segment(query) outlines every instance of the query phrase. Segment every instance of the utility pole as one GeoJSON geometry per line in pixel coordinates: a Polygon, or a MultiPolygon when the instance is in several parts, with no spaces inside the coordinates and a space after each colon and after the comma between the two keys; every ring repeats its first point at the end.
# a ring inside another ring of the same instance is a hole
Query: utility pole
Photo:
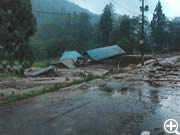
{"type": "Polygon", "coordinates": [[[142,5],[141,9],[142,13],[142,32],[140,44],[141,44],[141,65],[144,66],[144,15],[145,9],[144,0],[140,0],[142,1],[142,5]]]}
{"type": "Polygon", "coordinates": [[[141,65],[144,66],[144,46],[145,42],[144,35],[144,30],[145,16],[144,17],[145,11],[148,11],[149,10],[149,6],[144,4],[146,3],[144,1],[146,0],[141,0],[142,2],[142,6],[140,7],[142,14],[142,33],[140,42],[141,48],[141,65]]]}

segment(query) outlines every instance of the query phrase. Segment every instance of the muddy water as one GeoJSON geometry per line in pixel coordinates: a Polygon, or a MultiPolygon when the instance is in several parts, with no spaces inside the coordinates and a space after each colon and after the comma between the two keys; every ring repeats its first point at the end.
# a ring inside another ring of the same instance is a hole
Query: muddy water
{"type": "Polygon", "coordinates": [[[51,101],[55,97],[47,98],[48,101],[34,102],[36,99],[32,99],[26,102],[0,107],[0,135],[139,135],[141,131],[147,130],[151,131],[152,135],[163,135],[163,124],[166,119],[173,118],[180,122],[180,90],[177,84],[175,86],[171,85],[167,85],[157,88],[152,87],[145,83],[139,82],[127,82],[123,81],[121,82],[111,82],[106,86],[102,88],[89,89],[88,91],[77,95],[58,98],[52,102],[51,101]]]}

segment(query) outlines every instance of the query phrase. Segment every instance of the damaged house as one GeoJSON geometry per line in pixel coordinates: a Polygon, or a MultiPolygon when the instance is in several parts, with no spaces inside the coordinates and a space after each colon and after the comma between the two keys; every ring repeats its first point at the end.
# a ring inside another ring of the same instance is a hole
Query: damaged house
{"type": "Polygon", "coordinates": [[[80,54],[76,51],[66,51],[68,52],[64,52],[62,56],[60,58],[60,62],[68,68],[73,69],[77,68],[76,67],[75,65],[78,60],[78,59],[82,58],[82,55],[80,54]]]}
{"type": "Polygon", "coordinates": [[[114,56],[122,55],[126,53],[126,52],[117,45],[113,45],[111,46],[106,47],[102,48],[99,48],[86,51],[86,56],[84,57],[88,57],[85,59],[89,59],[86,61],[99,61],[104,60],[110,58],[114,56]]]}
{"type": "Polygon", "coordinates": [[[113,45],[111,46],[110,46],[102,48],[98,48],[86,51],[84,56],[83,56],[79,53],[76,51],[70,51],[64,52],[62,56],[60,58],[60,63],[67,67],[67,68],[74,69],[77,67],[74,65],[86,65],[91,62],[94,61],[100,61],[110,58],[114,56],[118,56],[127,53],[117,45],[113,45]]]}

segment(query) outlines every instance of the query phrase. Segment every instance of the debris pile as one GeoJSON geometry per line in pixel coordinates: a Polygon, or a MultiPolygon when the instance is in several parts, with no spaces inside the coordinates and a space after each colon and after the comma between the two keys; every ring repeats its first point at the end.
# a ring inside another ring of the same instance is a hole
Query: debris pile
{"type": "Polygon", "coordinates": [[[7,65],[0,66],[0,73],[10,73],[19,75],[23,75],[24,74],[24,70],[22,66],[13,65],[13,66],[6,64],[7,65]]]}
{"type": "Polygon", "coordinates": [[[178,63],[178,57],[172,57],[174,58],[163,59],[165,60],[156,59],[153,64],[151,70],[149,70],[149,78],[159,79],[162,78],[160,79],[164,78],[162,79],[165,80],[172,78],[170,79],[176,79],[179,75],[179,71],[178,73],[180,66],[180,65],[179,65],[175,63],[178,63]]]}

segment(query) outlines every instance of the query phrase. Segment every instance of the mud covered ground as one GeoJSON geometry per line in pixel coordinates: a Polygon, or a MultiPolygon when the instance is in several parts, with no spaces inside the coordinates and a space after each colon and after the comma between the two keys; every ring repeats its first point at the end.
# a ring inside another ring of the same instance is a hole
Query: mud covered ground
{"type": "MultiPolygon", "coordinates": [[[[19,93],[26,93],[27,91],[36,90],[58,83],[67,82],[71,82],[74,80],[80,79],[89,74],[97,75],[102,77],[106,75],[107,76],[111,75],[117,72],[118,64],[119,62],[119,66],[124,68],[130,64],[136,64],[141,61],[140,60],[140,56],[132,56],[129,55],[125,56],[117,56],[100,62],[96,62],[89,65],[85,67],[77,67],[76,69],[58,68],[55,71],[56,76],[50,77],[45,75],[33,77],[8,77],[0,78],[0,100],[2,100],[7,96],[19,93]]],[[[26,70],[26,73],[30,73],[41,69],[43,68],[37,67],[33,67],[31,68],[26,70]]],[[[145,59],[149,59],[153,56],[146,56],[145,59]]]]}
{"type": "Polygon", "coordinates": [[[62,89],[54,93],[50,93],[29,99],[5,105],[1,105],[0,110],[0,135],[10,135],[14,134],[21,135],[65,135],[138,135],[145,130],[150,131],[152,135],[165,135],[163,128],[164,121],[170,118],[176,119],[180,123],[180,105],[179,107],[180,99],[180,55],[168,58],[159,58],[156,60],[152,60],[146,61],[144,67],[132,65],[126,68],[119,69],[119,73],[112,75],[108,75],[100,79],[62,89]]]}
{"type": "MultiPolygon", "coordinates": [[[[31,90],[37,90],[57,83],[66,82],[71,82],[74,80],[80,79],[84,77],[86,75],[91,74],[95,75],[102,76],[109,72],[109,69],[106,68],[101,66],[97,66],[99,67],[98,70],[96,65],[91,65],[93,66],[85,67],[81,67],[74,69],[67,69],[63,68],[59,69],[56,69],[56,73],[60,74],[59,75],[55,77],[38,76],[36,77],[8,77],[0,78],[0,99],[8,96],[11,95],[19,93],[24,93],[31,90]]],[[[39,70],[41,68],[32,67],[34,68],[29,69],[31,72],[39,70]]]]}

